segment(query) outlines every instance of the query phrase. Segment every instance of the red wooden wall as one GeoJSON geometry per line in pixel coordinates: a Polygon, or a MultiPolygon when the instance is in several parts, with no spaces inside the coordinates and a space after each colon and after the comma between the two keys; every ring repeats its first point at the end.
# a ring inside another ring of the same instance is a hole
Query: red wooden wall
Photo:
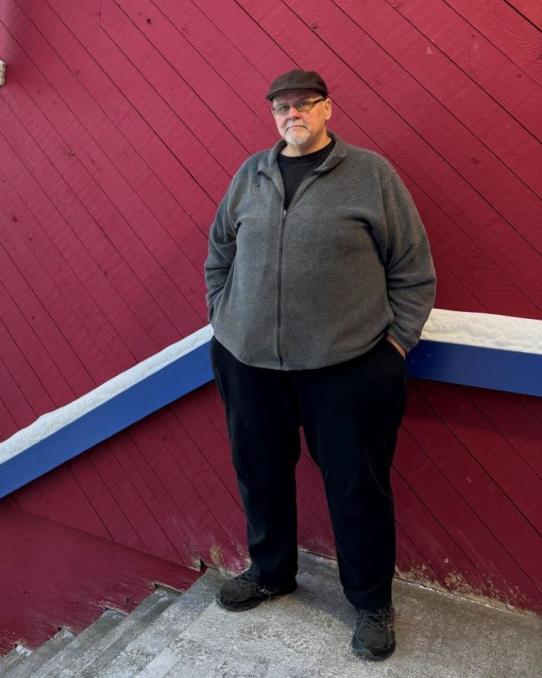
{"type": "MultiPolygon", "coordinates": [[[[542,161],[542,11],[535,0],[274,0],[266,3],[253,0],[10,0],[0,4],[0,56],[7,64],[7,82],[0,92],[0,438],[5,439],[46,412],[63,405],[205,324],[203,269],[209,223],[230,178],[246,155],[271,145],[277,136],[264,96],[268,82],[280,72],[297,66],[319,70],[328,82],[335,107],[331,128],[350,142],[380,151],[396,165],[413,193],[429,232],[439,277],[438,307],[542,319],[542,161]]],[[[414,381],[395,465],[400,573],[455,590],[541,611],[542,402],[536,398],[414,381]]],[[[184,567],[197,568],[201,561],[239,569],[245,561],[244,522],[229,456],[222,410],[214,387],[210,384],[1,501],[1,527],[14,555],[2,575],[19,582],[35,576],[25,544],[48,523],[66,527],[58,558],[80,558],[88,537],[106,562],[115,558],[113,545],[127,548],[135,563],[144,553],[183,582],[184,567]]],[[[300,545],[321,554],[334,553],[321,480],[306,454],[300,464],[300,545]]],[[[24,629],[24,620],[16,626],[31,644],[41,640],[45,631],[24,629]]],[[[80,570],[67,569],[66,586],[77,591],[80,570]]],[[[78,615],[60,602],[59,621],[78,615]]]]}

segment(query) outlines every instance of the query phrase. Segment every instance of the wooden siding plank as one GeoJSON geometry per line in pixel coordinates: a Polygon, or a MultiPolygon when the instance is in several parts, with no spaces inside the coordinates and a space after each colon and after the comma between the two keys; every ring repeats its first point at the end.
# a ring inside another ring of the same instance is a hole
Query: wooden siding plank
{"type": "MultiPolygon", "coordinates": [[[[97,454],[90,455],[84,454],[69,462],[68,466],[77,484],[85,494],[99,518],[109,533],[111,541],[141,551],[145,550],[144,544],[130,518],[123,509],[122,505],[130,480],[123,474],[118,472],[118,468],[106,442],[97,454]]],[[[54,516],[48,515],[50,519],[75,527],[77,526],[77,518],[75,514],[66,521],[61,513],[54,516]]],[[[132,509],[137,510],[138,506],[134,501],[132,509]]],[[[77,503],[74,512],[76,514],[77,503]]]]}
{"type": "Polygon", "coordinates": [[[430,564],[426,562],[422,553],[402,528],[396,524],[397,546],[397,559],[395,572],[395,576],[403,580],[412,581],[422,584],[426,583],[436,585],[439,579],[430,564]]]}
{"type": "Polygon", "coordinates": [[[178,417],[176,411],[159,411],[154,416],[159,430],[162,443],[169,452],[176,465],[183,473],[194,489],[201,498],[202,507],[219,526],[224,536],[216,545],[222,545],[223,541],[228,541],[238,549],[241,542],[241,537],[244,533],[245,526],[240,505],[229,492],[224,492],[224,486],[217,476],[217,471],[210,466],[205,456],[188,431],[190,427],[189,417],[184,415],[185,405],[184,398],[179,404],[179,408],[184,414],[178,417]]]}
{"type": "MultiPolygon", "coordinates": [[[[172,213],[176,206],[183,211],[182,204],[187,209],[177,221],[182,227],[182,238],[178,237],[186,254],[199,265],[201,258],[191,256],[194,246],[199,252],[202,243],[207,246],[206,234],[216,206],[205,190],[190,173],[190,167],[186,168],[181,162],[187,143],[181,144],[180,140],[190,140],[190,134],[183,134],[183,122],[176,124],[173,120],[165,126],[169,116],[160,98],[149,97],[148,86],[124,55],[101,29],[97,30],[94,24],[74,8],[72,3],[59,0],[51,0],[54,8],[84,49],[86,55],[74,50],[77,67],[75,73],[93,97],[100,100],[102,105],[115,125],[121,129],[133,147],[144,147],[146,160],[172,196],[173,202],[167,201],[166,206],[172,213]],[[130,91],[130,98],[126,91],[127,87],[130,91]],[[193,247],[186,248],[193,242],[193,247]]],[[[207,153],[202,145],[191,157],[200,157],[207,153]]],[[[220,184],[227,182],[224,174],[220,173],[220,184]]],[[[199,162],[192,169],[197,172],[200,166],[199,162]]]]}
{"type": "Polygon", "coordinates": [[[400,465],[400,473],[426,505],[461,550],[486,582],[490,583],[494,591],[504,589],[509,581],[519,581],[528,589],[533,589],[533,583],[526,574],[510,556],[484,522],[466,501],[462,489],[453,484],[454,478],[444,473],[441,454],[436,460],[428,455],[421,446],[407,422],[404,427],[404,434],[401,439],[404,463],[400,465]]]}
{"type": "MultiPolygon", "coordinates": [[[[436,391],[431,392],[436,413],[450,428],[467,449],[476,451],[476,458],[491,478],[514,504],[527,520],[516,520],[526,526],[529,521],[533,529],[530,541],[536,543],[542,529],[542,480],[532,473],[532,469],[472,402],[468,392],[462,388],[442,384],[436,391]],[[435,392],[441,396],[436,398],[435,392]]],[[[523,534],[517,526],[511,533],[516,538],[523,534]]],[[[522,535],[529,544],[529,531],[522,535]]],[[[540,543],[540,556],[542,560],[542,543],[540,543]]]]}
{"type": "MultiPolygon", "coordinates": [[[[449,577],[458,582],[469,582],[476,591],[486,591],[486,582],[476,566],[465,554],[438,519],[434,515],[432,511],[412,487],[409,481],[404,477],[399,459],[395,460],[392,481],[396,508],[395,513],[396,522],[421,552],[425,561],[430,562],[438,578],[438,582],[445,585],[449,577]]],[[[401,454],[401,446],[397,452],[401,454]]]]}
{"type": "MultiPolygon", "coordinates": [[[[176,69],[159,53],[115,2],[106,2],[102,8],[102,29],[119,50],[123,52],[133,66],[131,76],[131,90],[139,79],[152,85],[146,89],[163,112],[162,125],[173,124],[182,133],[182,145],[191,170],[216,204],[222,197],[224,181],[228,181],[243,157],[242,148],[239,143],[215,115],[187,85],[176,69]],[[193,164],[193,158],[198,158],[198,162],[193,164]]],[[[182,48],[182,36],[176,37],[182,48]]],[[[159,15],[158,10],[154,7],[154,12],[159,15]]]]}
{"type": "Polygon", "coordinates": [[[488,93],[491,97],[508,111],[538,139],[542,141],[542,121],[539,112],[542,107],[542,91],[540,85],[519,69],[511,60],[443,0],[433,0],[430,13],[424,0],[405,0],[400,3],[389,0],[385,1],[421,32],[434,45],[440,50],[469,77],[488,93]]]}
{"type": "Polygon", "coordinates": [[[513,10],[507,3],[493,0],[489,3],[485,0],[446,0],[447,4],[479,31],[509,58],[521,68],[540,85],[542,85],[542,63],[539,58],[542,45],[542,37],[539,31],[513,10]]]}
{"type": "MultiPolygon", "coordinates": [[[[9,360],[9,356],[3,357],[3,350],[0,359],[0,382],[2,385],[2,398],[11,422],[6,421],[2,423],[6,428],[6,437],[11,435],[20,429],[32,422],[36,417],[35,412],[21,388],[8,368],[5,359],[9,360]]],[[[0,326],[0,337],[3,329],[0,326]]]]}
{"type": "MultiPolygon", "coordinates": [[[[9,329],[5,324],[3,319],[0,316],[0,342],[1,352],[0,356],[15,382],[34,412],[42,412],[55,409],[54,402],[47,390],[42,383],[38,375],[35,374],[24,353],[14,339],[9,329]]],[[[0,285],[0,289],[4,286],[0,285]]]]}
{"type": "MultiPolygon", "coordinates": [[[[415,388],[420,397],[413,399],[412,408],[416,413],[416,427],[413,433],[428,455],[432,455],[435,447],[441,451],[435,461],[468,503],[532,581],[537,581],[542,555],[540,537],[533,525],[521,514],[512,499],[491,475],[497,472],[500,482],[505,482],[505,487],[510,484],[502,478],[503,471],[492,467],[490,456],[493,449],[487,443],[486,436],[493,438],[492,434],[461,395],[461,388],[439,384],[430,386],[422,382],[417,382],[415,388]]],[[[528,509],[531,515],[539,499],[528,509]]],[[[528,484],[530,474],[522,478],[528,484]]]]}
{"type": "MultiPolygon", "coordinates": [[[[221,72],[211,67],[184,37],[182,21],[179,30],[175,27],[175,19],[179,17],[179,9],[172,5],[166,6],[163,13],[149,0],[104,0],[102,11],[102,25],[110,32],[110,25],[127,31],[126,18],[129,17],[146,39],[155,49],[151,50],[133,28],[123,36],[123,44],[141,57],[145,55],[147,59],[139,61],[147,77],[152,77],[158,91],[169,94],[165,83],[169,70],[166,63],[171,65],[193,94],[197,95],[207,109],[206,121],[210,112],[222,125],[222,135],[227,137],[233,151],[229,157],[225,156],[218,139],[213,140],[216,160],[224,166],[230,176],[235,173],[247,154],[260,150],[262,130],[273,135],[274,127],[272,120],[267,119],[262,129],[262,119],[257,116],[253,106],[245,101],[223,78],[221,72]],[[239,119],[243,121],[240,126],[239,119]]],[[[190,126],[194,134],[200,135],[202,120],[196,120],[190,126]]],[[[265,107],[264,101],[260,100],[260,111],[265,107]]],[[[206,130],[206,136],[212,130],[206,130]]]]}
{"type": "MultiPolygon", "coordinates": [[[[155,351],[155,346],[151,343],[145,352],[138,348],[141,338],[137,344],[129,334],[126,338],[127,347],[107,317],[122,318],[128,314],[129,321],[125,324],[132,327],[139,322],[133,318],[132,312],[111,286],[104,272],[90,256],[88,250],[75,234],[85,225],[85,215],[76,209],[79,220],[72,216],[75,232],[67,221],[58,212],[58,190],[65,191],[65,187],[58,184],[62,180],[54,171],[46,155],[32,156],[36,148],[28,149],[28,161],[33,162],[32,173],[6,143],[4,137],[0,133],[0,147],[4,160],[3,168],[9,175],[17,196],[10,197],[10,203],[17,199],[20,224],[31,215],[31,237],[45,245],[49,255],[57,262],[56,270],[63,277],[67,277],[67,268],[71,269],[72,275],[68,275],[72,285],[76,279],[79,298],[79,306],[84,308],[84,300],[92,296],[95,306],[99,305],[99,314],[93,309],[89,311],[89,320],[86,324],[88,331],[94,325],[93,336],[98,345],[102,347],[106,363],[110,362],[109,377],[155,351]],[[40,178],[40,184],[34,177],[33,172],[40,178]]],[[[18,153],[27,153],[25,146],[26,136],[22,133],[18,138],[18,153]]],[[[0,100],[0,120],[7,125],[6,109],[0,100]]],[[[68,287],[59,284],[59,289],[66,294],[68,287]]],[[[70,208],[77,206],[75,201],[71,200],[70,208]]],[[[47,258],[41,255],[40,260],[47,263],[47,258]]]]}
{"type": "MultiPolygon", "coordinates": [[[[200,558],[211,564],[220,552],[225,561],[236,563],[244,563],[244,554],[237,543],[233,542],[212,514],[200,489],[193,484],[190,471],[180,461],[180,457],[183,453],[183,441],[173,436],[174,444],[168,442],[168,430],[163,430],[163,419],[168,418],[171,422],[173,415],[169,410],[163,410],[130,427],[130,434],[147,463],[154,471],[162,488],[161,494],[164,498],[169,497],[173,501],[175,521],[181,516],[186,526],[188,545],[193,558],[200,558]]],[[[119,435],[122,441],[129,432],[122,432],[113,438],[112,443],[119,435]]]]}
{"type": "MultiPolygon", "coordinates": [[[[529,400],[537,400],[517,396],[507,393],[482,389],[469,389],[468,398],[475,405],[502,437],[529,466],[531,470],[527,471],[528,475],[533,473],[542,480],[542,422],[529,409],[527,404],[529,400]]],[[[515,455],[511,454],[509,458],[508,464],[512,464],[515,455]]]]}
{"type": "Polygon", "coordinates": [[[2,556],[2,567],[10,575],[10,585],[2,587],[0,598],[4,631],[0,643],[0,653],[8,652],[16,643],[22,642],[33,649],[53,635],[59,627],[67,626],[77,632],[88,626],[108,607],[129,612],[153,590],[153,581],[185,590],[197,579],[198,573],[165,560],[132,550],[10,507],[3,500],[0,504],[0,540],[11,545],[2,556]]]}
{"type": "MultiPolygon", "coordinates": [[[[159,348],[164,347],[178,338],[178,332],[187,333],[196,329],[201,321],[185,305],[183,315],[179,314],[183,299],[181,291],[162,270],[155,252],[150,251],[154,242],[148,228],[156,226],[156,221],[96,142],[88,133],[65,103],[48,84],[38,70],[28,65],[25,81],[29,92],[34,92],[33,87],[41,87],[40,107],[48,116],[53,126],[62,130],[63,139],[75,153],[73,163],[66,162],[65,158],[58,159],[55,164],[83,203],[91,216],[106,229],[107,238],[118,248],[118,253],[130,251],[130,260],[120,258],[119,263],[108,271],[109,277],[116,282],[124,297],[136,308],[142,303],[142,298],[152,300],[140,322],[145,322],[152,313],[157,316],[147,329],[159,335],[159,348]],[[122,265],[132,280],[117,275],[116,271],[122,265]],[[140,281],[140,292],[134,297],[137,288],[136,281],[140,281]],[[85,192],[78,184],[81,180],[85,183],[85,192]],[[120,213],[115,201],[119,202],[123,208],[120,213]],[[68,176],[66,172],[68,163],[71,171],[68,176]]],[[[38,32],[33,28],[20,12],[17,17],[19,23],[25,24],[25,31],[19,36],[25,49],[31,54],[36,50],[47,53],[48,47],[38,32]]],[[[61,76],[67,71],[52,56],[43,62],[44,72],[61,87],[65,86],[61,76]]]]}
{"type": "Polygon", "coordinates": [[[71,472],[70,468],[67,464],[19,489],[12,495],[21,510],[71,527],[107,540],[111,540],[111,534],[97,512],[90,499],[71,472]]]}
{"type": "Polygon", "coordinates": [[[51,399],[53,405],[53,409],[72,401],[74,397],[74,391],[68,383],[61,369],[63,363],[58,364],[52,357],[49,348],[50,344],[39,329],[37,333],[30,324],[34,319],[31,308],[28,304],[23,307],[28,314],[30,323],[25,317],[17,300],[17,296],[21,289],[19,278],[13,274],[13,266],[11,260],[5,254],[4,250],[0,246],[0,268],[4,271],[0,275],[0,307],[2,311],[2,321],[8,329],[11,339],[18,347],[25,357],[30,367],[43,385],[51,399]],[[8,280],[1,280],[5,273],[11,274],[8,280]]]}
{"type": "MultiPolygon", "coordinates": [[[[330,51],[312,40],[306,45],[298,45],[298,39],[303,32],[299,26],[290,39],[292,54],[318,54],[318,63],[310,64],[326,74],[336,103],[333,126],[350,142],[373,149],[389,157],[405,179],[417,202],[425,201],[429,208],[423,212],[432,245],[445,251],[451,241],[457,244],[458,255],[462,249],[466,262],[457,268],[458,276],[468,278],[474,275],[487,283],[490,304],[483,296],[485,311],[513,315],[520,313],[528,317],[542,317],[542,287],[527,269],[533,272],[540,264],[540,258],[517,238],[517,234],[499,223],[487,205],[477,198],[465,182],[459,181],[446,165],[430,156],[420,162],[423,146],[416,137],[412,142],[410,128],[397,127],[397,115],[382,110],[382,105],[330,51]],[[351,117],[350,111],[362,111],[363,127],[351,117]],[[489,283],[495,278],[500,293],[489,283]],[[433,210],[435,198],[439,203],[433,210]],[[526,298],[527,289],[532,299],[526,298]]],[[[201,0],[199,5],[230,41],[234,42],[269,81],[279,72],[297,65],[284,52],[283,35],[290,35],[288,18],[283,18],[280,6],[267,7],[267,16],[261,18],[262,7],[248,7],[252,17],[236,4],[225,0],[221,8],[208,0],[201,0]],[[242,39],[243,31],[250,39],[242,39]]]]}
{"type": "Polygon", "coordinates": [[[542,30],[542,5],[539,3],[532,0],[506,0],[504,1],[519,13],[528,21],[540,30],[542,30]]]}
{"type": "MultiPolygon", "coordinates": [[[[306,0],[283,0],[300,19],[296,29],[310,32],[305,39],[312,44],[315,33],[327,48],[344,61],[361,78],[384,105],[392,109],[401,118],[400,123],[408,125],[425,143],[424,155],[434,154],[440,162],[446,162],[469,187],[469,192],[475,191],[486,204],[488,209],[496,212],[506,225],[542,254],[542,232],[538,227],[538,214],[542,207],[542,200],[530,190],[510,171],[501,158],[494,155],[435,99],[433,92],[429,93],[392,58],[382,48],[381,44],[374,42],[330,1],[323,0],[317,4],[306,0]],[[319,28],[311,34],[311,27],[314,23],[319,28]]],[[[408,48],[414,32],[394,31],[394,26],[385,26],[404,54],[403,59],[408,63],[408,48]]],[[[530,167],[530,161],[523,158],[526,167],[530,167]]],[[[536,185],[540,191],[540,181],[536,185]]]]}
{"type": "MultiPolygon", "coordinates": [[[[111,345],[102,328],[108,325],[103,313],[90,294],[94,290],[85,288],[76,276],[70,263],[62,258],[49,236],[42,228],[28,208],[26,202],[20,198],[16,191],[7,189],[8,182],[5,178],[0,183],[0,199],[11,206],[13,219],[16,224],[14,235],[24,242],[30,252],[42,263],[44,268],[50,276],[53,286],[56,280],[56,289],[61,300],[60,304],[66,303],[70,310],[79,322],[63,323],[63,328],[72,328],[78,334],[86,350],[78,352],[84,359],[90,361],[93,375],[97,382],[104,381],[117,373],[118,365],[112,360],[111,345]]],[[[4,138],[0,136],[0,150],[4,138]]],[[[7,161],[7,154],[3,156],[7,161]]]]}
{"type": "MultiPolygon", "coordinates": [[[[174,201],[159,179],[144,160],[145,147],[139,139],[139,146],[133,147],[122,133],[128,122],[117,115],[117,121],[113,121],[100,104],[108,92],[90,92],[82,85],[80,73],[74,78],[79,66],[88,70],[88,61],[97,70],[97,66],[84,51],[73,35],[48,6],[34,4],[26,8],[33,23],[54,50],[59,60],[63,62],[65,71],[50,77],[56,82],[64,82],[65,97],[80,121],[99,143],[157,221],[153,226],[151,235],[152,249],[160,253],[160,262],[164,271],[180,288],[179,303],[179,313],[183,312],[183,295],[191,306],[198,308],[200,320],[207,314],[203,302],[203,283],[201,270],[193,265],[183,252],[178,222],[172,218],[171,211],[174,201]],[[69,63],[62,58],[66,54],[70,55],[69,63]],[[120,127],[114,122],[121,122],[120,127]]],[[[63,71],[59,63],[56,70],[63,71]]]]}
{"type": "MultiPolygon", "coordinates": [[[[528,133],[519,122],[494,100],[465,73],[449,60],[437,47],[386,3],[379,0],[370,0],[361,4],[348,0],[335,0],[334,4],[338,5],[355,23],[361,35],[365,34],[376,43],[419,83],[420,91],[425,91],[478,140],[488,152],[489,161],[500,159],[513,174],[540,199],[542,195],[542,163],[535,162],[540,153],[540,140],[528,133]]],[[[441,128],[437,117],[434,123],[440,134],[446,137],[446,132],[441,128]]],[[[459,138],[456,131],[454,139],[459,138]]],[[[417,123],[416,129],[422,129],[417,123]]],[[[491,170],[492,177],[496,174],[491,170]]]]}
{"type": "MultiPolygon", "coordinates": [[[[0,442],[4,441],[17,431],[20,427],[8,408],[4,398],[8,401],[9,395],[8,389],[13,389],[13,382],[1,358],[0,359],[0,382],[3,386],[2,393],[0,393],[0,442]],[[9,387],[4,388],[6,381],[9,381],[9,387]],[[4,374],[6,379],[4,382],[4,374]]],[[[20,393],[16,392],[17,397],[21,397],[20,393]]]]}
{"type": "MultiPolygon", "coordinates": [[[[201,206],[203,196],[207,195],[215,205],[220,201],[225,186],[229,180],[229,176],[202,142],[207,137],[203,133],[206,129],[209,134],[207,144],[211,140],[220,144],[225,136],[223,126],[215,127],[216,133],[210,134],[211,130],[209,126],[214,118],[176,75],[168,90],[173,90],[175,97],[170,101],[165,99],[166,92],[157,92],[135,66],[133,60],[121,50],[101,25],[100,30],[84,35],[84,28],[94,27],[85,16],[78,13],[68,0],[51,0],[50,4],[65,20],[69,20],[70,29],[75,32],[78,38],[99,60],[99,64],[123,95],[163,142],[188,171],[185,176],[187,180],[191,177],[192,181],[187,184],[186,199],[190,200],[192,192],[197,198],[196,205],[201,206]],[[199,124],[208,123],[200,132],[201,140],[188,127],[177,111],[182,111],[189,121],[196,115],[193,126],[197,128],[196,119],[201,119],[199,124]]],[[[126,20],[114,28],[127,30],[129,39],[138,37],[138,30],[126,20]]],[[[150,45],[139,34],[139,43],[149,49],[150,45]]],[[[115,13],[115,7],[110,7],[111,11],[115,13]]],[[[121,12],[120,8],[116,8],[116,12],[121,12]]]]}
{"type": "Polygon", "coordinates": [[[186,535],[182,529],[177,528],[173,534],[171,528],[171,515],[165,510],[158,498],[150,489],[151,485],[146,478],[153,471],[145,464],[145,476],[141,473],[134,458],[141,455],[127,435],[123,441],[117,439],[108,445],[108,454],[111,454],[122,471],[133,487],[138,496],[134,501],[123,502],[124,510],[128,512],[131,521],[144,543],[146,552],[174,562],[192,565],[191,557],[184,545],[186,535]]]}
{"type": "MultiPolygon", "coordinates": [[[[25,281],[21,285],[21,299],[16,301],[22,309],[28,309],[32,320],[38,328],[57,364],[61,364],[77,398],[97,386],[80,355],[85,354],[87,348],[80,337],[86,333],[79,327],[80,323],[69,307],[67,300],[63,297],[46,272],[41,263],[26,246],[16,229],[17,217],[12,215],[2,233],[4,246],[16,262],[17,274],[25,281]],[[59,318],[58,324],[54,318],[59,318]]],[[[12,272],[7,276],[8,267],[0,269],[4,271],[8,282],[12,272]]]]}

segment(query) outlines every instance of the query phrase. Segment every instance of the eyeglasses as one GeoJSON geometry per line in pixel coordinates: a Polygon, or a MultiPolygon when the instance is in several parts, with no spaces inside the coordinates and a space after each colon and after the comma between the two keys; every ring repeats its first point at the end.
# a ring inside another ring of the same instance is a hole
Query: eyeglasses
{"type": "Polygon", "coordinates": [[[295,108],[299,112],[309,112],[316,104],[326,100],[322,97],[315,100],[305,99],[301,99],[292,103],[284,103],[275,105],[271,107],[272,111],[275,116],[283,116],[289,113],[291,107],[295,108]]]}

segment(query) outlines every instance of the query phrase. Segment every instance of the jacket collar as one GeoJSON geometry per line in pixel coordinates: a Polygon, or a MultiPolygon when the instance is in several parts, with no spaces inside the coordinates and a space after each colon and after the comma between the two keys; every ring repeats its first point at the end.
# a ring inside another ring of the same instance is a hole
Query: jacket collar
{"type": "MultiPolygon", "coordinates": [[[[328,135],[335,140],[335,145],[328,157],[316,171],[318,173],[323,173],[330,170],[343,161],[347,154],[347,146],[343,140],[335,133],[328,131],[328,135]]],[[[278,170],[277,158],[281,150],[285,147],[286,142],[281,138],[270,150],[262,155],[258,162],[257,172],[272,177],[274,173],[278,170]]]]}

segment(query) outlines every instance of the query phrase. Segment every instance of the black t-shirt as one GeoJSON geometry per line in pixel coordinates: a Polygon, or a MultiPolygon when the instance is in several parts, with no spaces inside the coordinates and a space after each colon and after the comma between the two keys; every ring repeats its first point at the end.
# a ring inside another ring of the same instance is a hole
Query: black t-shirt
{"type": "Polygon", "coordinates": [[[281,172],[284,185],[285,195],[285,208],[287,208],[299,186],[305,177],[324,162],[332,150],[335,144],[335,140],[333,139],[327,145],[315,152],[301,156],[290,157],[279,154],[277,160],[281,172]]]}

